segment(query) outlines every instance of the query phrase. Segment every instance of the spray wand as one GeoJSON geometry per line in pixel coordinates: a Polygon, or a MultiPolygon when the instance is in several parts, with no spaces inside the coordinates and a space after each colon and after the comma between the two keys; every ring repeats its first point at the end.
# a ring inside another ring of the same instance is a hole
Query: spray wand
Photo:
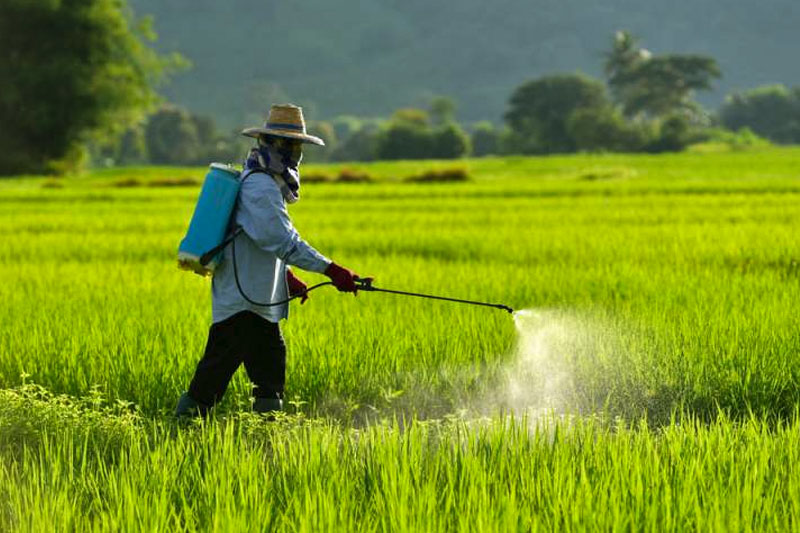
{"type": "Polygon", "coordinates": [[[379,292],[430,299],[439,300],[472,305],[490,307],[501,309],[513,314],[514,310],[510,307],[502,304],[495,304],[483,302],[432,295],[410,292],[387,289],[379,288],[372,285],[373,278],[357,278],[356,282],[358,290],[375,292],[379,292]]]}
{"type": "MultiPolygon", "coordinates": [[[[355,278],[355,282],[358,290],[369,292],[380,292],[408,296],[452,302],[501,309],[513,314],[514,310],[510,307],[502,304],[497,304],[425,294],[380,288],[373,285],[373,278],[355,278]]],[[[234,267],[234,271],[237,285],[241,294],[249,303],[262,307],[271,307],[285,304],[297,298],[303,297],[310,292],[321,287],[334,284],[330,281],[318,283],[301,292],[281,301],[270,303],[263,303],[254,301],[247,296],[242,289],[239,283],[238,275],[234,267]]]]}

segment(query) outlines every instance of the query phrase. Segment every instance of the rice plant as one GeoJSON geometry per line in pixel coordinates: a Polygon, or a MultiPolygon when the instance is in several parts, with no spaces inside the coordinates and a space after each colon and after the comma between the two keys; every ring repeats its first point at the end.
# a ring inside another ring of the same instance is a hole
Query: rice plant
{"type": "MultiPolygon", "coordinates": [[[[175,250],[188,222],[204,169],[133,169],[106,171],[58,182],[39,177],[0,182],[0,298],[0,529],[25,530],[314,530],[793,529],[798,521],[798,454],[800,250],[800,152],[793,148],[750,153],[480,159],[461,163],[471,182],[407,183],[401,177],[446,169],[446,162],[396,162],[347,167],[374,178],[366,183],[310,182],[291,213],[303,236],[324,253],[375,278],[378,286],[507,304],[524,312],[512,317],[502,311],[367,292],[355,298],[320,288],[304,306],[293,307],[284,328],[289,350],[286,416],[271,424],[249,415],[249,386],[242,371],[210,420],[180,426],[169,415],[202,352],[210,318],[209,281],[176,269],[175,250]],[[178,180],[187,187],[160,187],[178,180]]],[[[334,165],[308,169],[309,173],[336,175],[342,168],[334,165]]]]}

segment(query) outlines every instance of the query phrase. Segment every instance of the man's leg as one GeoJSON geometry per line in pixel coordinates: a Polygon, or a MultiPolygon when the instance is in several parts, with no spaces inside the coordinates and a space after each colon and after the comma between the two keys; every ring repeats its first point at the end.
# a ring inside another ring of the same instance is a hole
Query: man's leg
{"type": "Polygon", "coordinates": [[[176,413],[179,417],[184,414],[196,414],[185,410],[195,411],[199,414],[203,414],[221,400],[233,375],[241,362],[241,331],[247,328],[247,312],[240,312],[222,321],[212,324],[209,331],[208,339],[203,357],[198,363],[194,376],[190,384],[188,392],[181,397],[176,413]],[[196,407],[192,409],[192,402],[196,403],[196,407]]]}
{"type": "Polygon", "coordinates": [[[261,412],[278,411],[282,409],[282,400],[284,391],[286,364],[286,350],[284,341],[278,324],[270,322],[255,313],[251,313],[246,338],[246,343],[243,347],[242,354],[246,370],[250,379],[254,386],[253,395],[255,400],[254,411],[261,412]]]}

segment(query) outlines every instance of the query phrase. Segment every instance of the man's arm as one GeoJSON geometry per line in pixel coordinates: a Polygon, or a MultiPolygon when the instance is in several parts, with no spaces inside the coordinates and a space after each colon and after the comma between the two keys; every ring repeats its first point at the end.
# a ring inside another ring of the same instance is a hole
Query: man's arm
{"type": "Polygon", "coordinates": [[[271,177],[262,174],[253,176],[244,182],[240,195],[237,221],[243,228],[245,232],[255,243],[260,248],[276,255],[288,264],[313,272],[323,273],[332,262],[303,240],[293,225],[278,187],[271,177]]]}
{"type": "Polygon", "coordinates": [[[272,178],[266,175],[259,175],[245,181],[240,192],[239,209],[237,215],[237,221],[248,235],[261,249],[273,253],[287,263],[309,271],[323,273],[330,278],[337,289],[343,292],[357,292],[355,281],[358,277],[356,273],[335,263],[321,254],[301,238],[291,221],[279,188],[272,178]]]}

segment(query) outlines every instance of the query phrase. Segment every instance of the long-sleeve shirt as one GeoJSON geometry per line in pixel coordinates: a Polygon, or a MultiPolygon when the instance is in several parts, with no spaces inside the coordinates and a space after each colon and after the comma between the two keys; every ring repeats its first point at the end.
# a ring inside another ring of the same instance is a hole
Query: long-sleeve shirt
{"type": "Polygon", "coordinates": [[[235,249],[238,275],[242,290],[250,299],[260,303],[270,303],[285,300],[288,296],[286,277],[286,265],[293,265],[305,270],[322,273],[331,262],[301,238],[291,221],[278,185],[272,177],[262,172],[254,172],[243,181],[239,194],[235,214],[235,224],[244,229],[229,246],[225,246],[223,260],[215,271],[212,282],[212,319],[215,323],[225,319],[242,310],[251,310],[273,323],[288,317],[288,303],[267,308],[251,304],[244,298],[237,287],[234,271],[232,255],[235,249]]]}

